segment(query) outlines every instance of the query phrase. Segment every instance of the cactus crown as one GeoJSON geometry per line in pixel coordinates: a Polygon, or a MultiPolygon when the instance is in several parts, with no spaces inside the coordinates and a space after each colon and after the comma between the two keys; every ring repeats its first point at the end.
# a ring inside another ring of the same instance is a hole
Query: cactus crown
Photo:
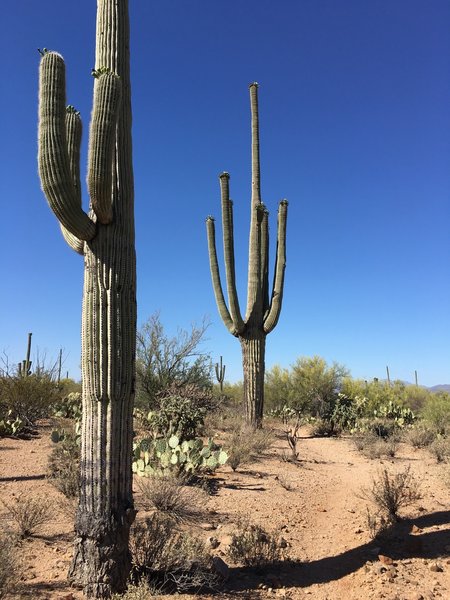
{"type": "Polygon", "coordinates": [[[67,105],[66,108],[66,113],[71,114],[73,114],[79,117],[80,113],[73,105],[67,105]]]}
{"type": "Polygon", "coordinates": [[[92,69],[91,74],[94,78],[98,79],[101,75],[106,74],[113,74],[117,76],[118,78],[118,74],[113,73],[113,71],[107,67],[102,66],[97,69],[92,69]]]}

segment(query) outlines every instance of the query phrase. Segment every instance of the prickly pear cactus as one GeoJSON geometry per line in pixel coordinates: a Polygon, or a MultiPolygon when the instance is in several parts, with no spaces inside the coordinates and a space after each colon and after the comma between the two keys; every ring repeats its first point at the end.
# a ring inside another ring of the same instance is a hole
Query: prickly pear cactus
{"type": "Polygon", "coordinates": [[[88,213],[83,210],[79,166],[82,118],[73,106],[66,107],[64,60],[57,52],[41,51],[39,106],[39,174],[46,198],[60,225],[64,238],[71,248],[84,256],[84,285],[82,309],[82,386],[81,493],[75,528],[76,534],[74,556],[69,576],[74,583],[83,586],[86,596],[103,598],[124,590],[131,565],[128,543],[130,527],[134,517],[131,464],[132,442],[132,413],[135,387],[136,279],[134,237],[134,200],[131,152],[131,97],[130,93],[128,0],[98,0],[93,110],[89,136],[88,188],[91,208],[88,213]]]}
{"type": "Polygon", "coordinates": [[[134,444],[134,458],[132,466],[133,472],[140,476],[148,476],[170,470],[183,471],[189,474],[197,474],[203,472],[211,472],[227,462],[228,454],[210,438],[206,445],[201,438],[181,441],[175,434],[166,439],[160,438],[154,440],[146,438],[134,444]]]}

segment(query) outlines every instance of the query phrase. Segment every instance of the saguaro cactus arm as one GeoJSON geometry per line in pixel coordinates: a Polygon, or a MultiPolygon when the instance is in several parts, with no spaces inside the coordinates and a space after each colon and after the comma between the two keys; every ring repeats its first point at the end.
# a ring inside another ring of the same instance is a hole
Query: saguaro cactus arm
{"type": "Polygon", "coordinates": [[[120,78],[115,74],[104,70],[92,71],[95,78],[93,110],[90,128],[88,162],[89,167],[87,181],[92,207],[100,223],[108,224],[112,221],[113,215],[111,198],[112,174],[112,162],[116,136],[116,127],[120,104],[121,84],[120,78]]]}
{"type": "Polygon", "coordinates": [[[65,67],[63,59],[60,55],[54,52],[48,52],[42,57],[40,65],[39,120],[39,145],[38,160],[39,172],[43,190],[50,206],[56,216],[65,229],[80,240],[90,241],[95,235],[96,231],[96,225],[81,208],[77,192],[74,187],[70,168],[66,137],[65,76],[65,67]]]}
{"type": "Polygon", "coordinates": [[[209,257],[211,275],[214,293],[219,313],[225,325],[232,335],[238,336],[238,333],[225,301],[223,293],[217,256],[215,237],[215,225],[213,217],[208,217],[206,221],[209,257]]]}
{"type": "Polygon", "coordinates": [[[242,332],[245,326],[241,316],[237,292],[236,288],[235,273],[234,242],[233,213],[233,204],[229,197],[229,174],[225,172],[220,175],[222,214],[223,236],[224,258],[226,275],[229,310],[235,328],[238,333],[242,332]]]}
{"type": "Polygon", "coordinates": [[[278,215],[277,249],[272,294],[270,307],[264,321],[264,332],[267,334],[273,330],[277,323],[280,315],[282,303],[284,282],[284,277],[286,262],[286,234],[287,212],[288,203],[286,199],[280,202],[278,215]]]}
{"type": "Polygon", "coordinates": [[[254,312],[256,304],[261,301],[261,279],[260,279],[262,263],[261,258],[261,226],[265,209],[261,202],[260,181],[259,126],[258,103],[258,84],[255,82],[249,85],[250,94],[251,116],[251,131],[252,179],[251,212],[249,243],[248,281],[247,296],[247,303],[245,319],[246,323],[254,312]]]}
{"type": "MultiPolygon", "coordinates": [[[[66,137],[69,160],[69,166],[72,177],[72,181],[80,208],[82,201],[80,175],[80,151],[82,132],[82,124],[79,112],[71,105],[66,108],[66,116],[65,120],[66,130],[66,137]]],[[[65,240],[71,248],[79,254],[83,254],[84,242],[72,234],[60,223],[61,231],[65,240]]]]}

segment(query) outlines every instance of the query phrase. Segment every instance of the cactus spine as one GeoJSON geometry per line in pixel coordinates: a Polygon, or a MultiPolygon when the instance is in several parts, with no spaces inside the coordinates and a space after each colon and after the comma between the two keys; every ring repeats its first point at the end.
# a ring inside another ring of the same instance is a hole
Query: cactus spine
{"type": "Polygon", "coordinates": [[[218,362],[215,365],[215,370],[216,378],[220,386],[220,391],[223,392],[223,386],[226,367],[226,365],[223,365],[222,358],[222,356],[220,356],[220,366],[218,362]]]}
{"type": "Polygon", "coordinates": [[[217,306],[224,323],[232,335],[240,339],[243,359],[244,395],[247,421],[256,427],[261,426],[263,416],[265,356],[265,341],[267,334],[272,331],[278,322],[282,303],[286,254],[285,250],[286,240],[287,200],[282,200],[279,205],[278,216],[277,249],[272,293],[269,301],[268,264],[269,230],[268,225],[268,212],[261,200],[260,183],[258,96],[258,83],[251,83],[250,90],[252,144],[252,184],[247,297],[246,317],[242,319],[236,289],[235,272],[232,201],[229,196],[229,174],[225,172],[220,175],[224,255],[228,300],[228,307],[225,301],[221,283],[216,248],[214,218],[208,217],[206,222],[211,275],[217,306]]]}
{"type": "Polygon", "coordinates": [[[69,576],[73,583],[82,586],[88,597],[105,598],[124,590],[131,565],[128,544],[130,527],[135,515],[132,496],[132,413],[135,383],[136,301],[136,280],[134,234],[134,200],[131,146],[131,100],[129,66],[129,33],[128,0],[97,0],[97,17],[94,95],[89,145],[88,186],[90,197],[90,210],[88,214],[82,210],[79,163],[81,132],[81,117],[74,107],[65,107],[65,66],[62,57],[54,52],[43,52],[40,67],[39,122],[39,171],[43,190],[50,206],[58,219],[65,239],[71,248],[84,255],[84,286],[82,308],[82,426],[80,498],[75,527],[75,549],[69,576]]]}

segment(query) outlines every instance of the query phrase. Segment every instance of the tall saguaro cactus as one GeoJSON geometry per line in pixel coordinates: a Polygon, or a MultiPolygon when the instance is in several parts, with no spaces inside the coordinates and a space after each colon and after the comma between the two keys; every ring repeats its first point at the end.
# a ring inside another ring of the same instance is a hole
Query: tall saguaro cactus
{"type": "Polygon", "coordinates": [[[132,497],[132,416],[135,382],[136,306],[136,279],[134,229],[134,199],[131,142],[131,99],[129,65],[129,31],[128,0],[97,0],[97,17],[94,95],[89,144],[88,185],[91,210],[87,213],[82,210],[79,160],[81,133],[81,121],[78,111],[65,105],[65,66],[62,57],[54,52],[43,52],[40,68],[39,120],[39,171],[43,190],[50,206],[60,223],[64,237],[71,248],[84,255],[84,286],[82,308],[82,373],[83,401],[80,498],[75,527],[76,535],[74,556],[69,575],[74,583],[82,586],[88,597],[107,598],[114,592],[124,590],[131,565],[128,544],[130,527],[135,515],[132,497]]]}
{"type": "Polygon", "coordinates": [[[269,299],[268,264],[269,241],[268,212],[261,200],[260,181],[258,95],[258,84],[253,82],[250,86],[252,144],[252,183],[248,275],[247,304],[245,317],[242,318],[236,289],[233,226],[233,205],[229,195],[229,174],[225,172],[220,175],[224,256],[228,297],[228,307],[225,300],[220,278],[215,239],[215,224],[212,216],[206,220],[210,266],[213,286],[218,310],[227,329],[240,340],[243,358],[244,396],[247,421],[257,428],[262,424],[264,398],[265,342],[267,334],[271,332],[277,324],[281,310],[286,259],[286,238],[287,200],[282,200],[279,204],[276,261],[271,298],[269,299]]]}

